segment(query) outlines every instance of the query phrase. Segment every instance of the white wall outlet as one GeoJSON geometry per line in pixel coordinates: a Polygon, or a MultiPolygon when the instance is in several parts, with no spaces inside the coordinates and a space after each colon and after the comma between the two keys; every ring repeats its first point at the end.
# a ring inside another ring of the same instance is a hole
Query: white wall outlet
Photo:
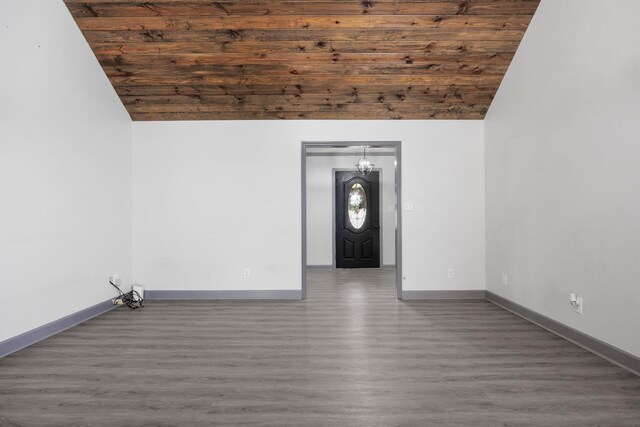
{"type": "Polygon", "coordinates": [[[144,289],[142,285],[132,285],[132,289],[133,297],[134,301],[140,301],[144,299],[144,289]]]}
{"type": "Polygon", "coordinates": [[[573,311],[579,314],[583,314],[583,298],[574,293],[570,294],[569,302],[573,311]]]}
{"type": "Polygon", "coordinates": [[[506,288],[508,285],[508,275],[505,273],[503,273],[502,276],[502,283],[506,288]]]}
{"type": "Polygon", "coordinates": [[[243,277],[246,278],[250,278],[251,276],[251,270],[248,268],[244,268],[243,273],[243,277]]]}
{"type": "Polygon", "coordinates": [[[113,274],[113,275],[109,277],[109,281],[117,286],[120,286],[121,284],[120,279],[118,274],[113,274]]]}
{"type": "Polygon", "coordinates": [[[447,271],[447,277],[448,279],[452,279],[455,278],[455,272],[453,268],[449,268],[447,271]]]}
{"type": "Polygon", "coordinates": [[[407,211],[413,211],[414,209],[414,203],[411,201],[406,201],[408,202],[404,202],[404,210],[407,211]]]}

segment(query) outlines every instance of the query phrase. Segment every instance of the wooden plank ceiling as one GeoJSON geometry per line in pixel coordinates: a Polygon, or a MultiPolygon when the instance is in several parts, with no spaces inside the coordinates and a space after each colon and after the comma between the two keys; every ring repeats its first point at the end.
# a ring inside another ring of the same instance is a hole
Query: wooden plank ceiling
{"type": "Polygon", "coordinates": [[[156,0],[148,1],[102,0],[94,1],[64,0],[133,120],[310,119],[483,119],[486,112],[538,5],[539,0],[242,0],[233,1],[185,0],[156,0]]]}

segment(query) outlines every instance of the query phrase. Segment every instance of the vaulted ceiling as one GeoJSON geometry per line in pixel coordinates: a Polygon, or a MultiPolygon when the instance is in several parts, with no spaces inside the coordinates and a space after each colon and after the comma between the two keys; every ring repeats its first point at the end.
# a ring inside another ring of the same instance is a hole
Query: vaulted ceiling
{"type": "Polygon", "coordinates": [[[102,0],[96,1],[64,0],[133,120],[312,119],[483,119],[540,0],[243,0],[231,1],[187,0],[158,0],[146,1],[102,0]]]}

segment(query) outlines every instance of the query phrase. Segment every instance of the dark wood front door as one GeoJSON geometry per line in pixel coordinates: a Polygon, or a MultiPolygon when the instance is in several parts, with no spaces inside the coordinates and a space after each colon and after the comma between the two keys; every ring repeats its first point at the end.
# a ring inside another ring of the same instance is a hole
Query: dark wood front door
{"type": "Polygon", "coordinates": [[[380,231],[379,208],[379,172],[375,171],[365,177],[355,172],[347,172],[337,171],[335,177],[335,204],[336,234],[335,238],[336,252],[336,268],[380,268],[380,231]]]}

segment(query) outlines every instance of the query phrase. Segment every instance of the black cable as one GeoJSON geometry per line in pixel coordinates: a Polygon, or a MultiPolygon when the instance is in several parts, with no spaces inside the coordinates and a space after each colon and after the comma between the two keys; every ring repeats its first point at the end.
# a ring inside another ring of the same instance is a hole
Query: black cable
{"type": "Polygon", "coordinates": [[[109,278],[109,283],[116,288],[119,293],[119,295],[117,299],[121,300],[123,304],[128,306],[132,310],[144,307],[143,297],[136,291],[133,290],[127,293],[125,293],[114,283],[109,278]]]}
{"type": "Polygon", "coordinates": [[[125,295],[124,294],[120,288],[114,283],[109,278],[109,283],[114,287],[116,288],[119,293],[119,296],[125,295]]]}

